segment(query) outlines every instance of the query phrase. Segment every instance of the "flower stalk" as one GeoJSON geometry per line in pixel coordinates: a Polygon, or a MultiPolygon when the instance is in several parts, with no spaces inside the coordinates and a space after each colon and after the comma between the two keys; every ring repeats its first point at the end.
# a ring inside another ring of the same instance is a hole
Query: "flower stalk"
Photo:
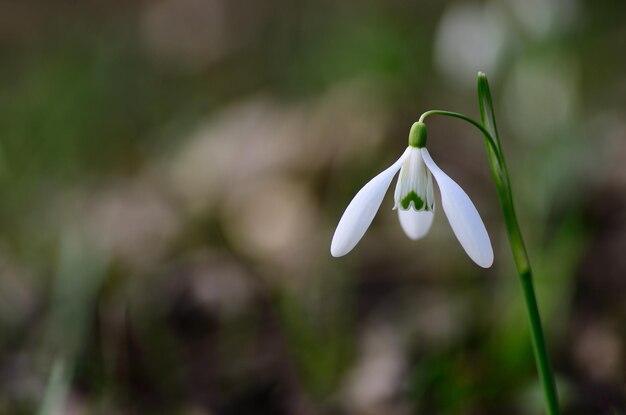
{"type": "Polygon", "coordinates": [[[498,194],[504,217],[511,247],[522,288],[531,330],[531,336],[535,359],[543,387],[548,415],[556,415],[560,414],[557,390],[549,359],[533,282],[533,277],[529,259],[515,211],[508,173],[497,130],[492,99],[487,78],[481,71],[478,75],[478,96],[482,125],[490,134],[497,148],[487,147],[488,156],[492,173],[498,189],[498,194]]]}
{"type": "Polygon", "coordinates": [[[495,183],[504,218],[510,244],[521,285],[530,326],[531,336],[535,360],[543,388],[546,404],[547,414],[552,415],[560,415],[557,390],[546,346],[539,309],[534,288],[532,270],[514,206],[512,192],[507,168],[497,130],[492,99],[487,79],[484,73],[478,73],[478,95],[481,118],[481,124],[462,114],[440,110],[434,110],[426,112],[419,118],[422,123],[429,115],[442,115],[461,119],[471,124],[480,130],[484,135],[489,164],[493,179],[495,183]]]}

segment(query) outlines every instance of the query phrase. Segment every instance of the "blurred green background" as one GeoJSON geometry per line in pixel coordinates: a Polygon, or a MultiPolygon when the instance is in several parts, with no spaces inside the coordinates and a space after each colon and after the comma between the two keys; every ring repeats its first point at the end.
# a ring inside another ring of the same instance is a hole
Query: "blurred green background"
{"type": "Polygon", "coordinates": [[[0,0],[0,414],[178,414],[191,415],[306,414],[541,414],[543,406],[519,287],[480,133],[455,119],[429,118],[430,154],[469,193],[484,219],[496,252],[495,266],[484,271],[468,260],[439,210],[429,237],[409,242],[398,225],[390,194],[365,237],[350,255],[336,260],[328,254],[331,236],[344,208],[362,185],[398,157],[405,147],[410,124],[426,109],[447,109],[478,117],[474,78],[480,69],[489,75],[522,227],[527,238],[550,349],[566,414],[626,414],[626,11],[626,2],[567,0],[410,1],[166,0],[120,1],[0,0]]]}

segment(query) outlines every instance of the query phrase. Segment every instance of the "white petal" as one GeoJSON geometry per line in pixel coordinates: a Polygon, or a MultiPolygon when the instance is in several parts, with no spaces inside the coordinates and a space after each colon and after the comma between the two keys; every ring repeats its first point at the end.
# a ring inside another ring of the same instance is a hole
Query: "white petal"
{"type": "Polygon", "coordinates": [[[370,225],[383,200],[385,194],[393,178],[398,171],[409,154],[408,147],[401,157],[391,166],[372,179],[357,193],[348,206],[343,214],[335,231],[331,244],[331,254],[335,257],[339,257],[345,255],[353,249],[363,236],[370,225]]]}
{"type": "Polygon", "coordinates": [[[470,258],[480,266],[486,269],[492,265],[494,256],[490,240],[484,225],[474,205],[461,187],[442,171],[433,161],[426,148],[421,149],[424,161],[438,183],[441,192],[442,206],[455,235],[470,258]]]}
{"type": "Polygon", "coordinates": [[[432,181],[431,174],[424,163],[420,149],[412,146],[409,150],[409,156],[402,166],[399,174],[396,188],[394,194],[394,209],[407,209],[412,206],[417,210],[432,210],[433,202],[432,192],[429,193],[429,187],[432,191],[432,181]],[[416,197],[409,197],[412,195],[416,197]]]}
{"type": "Polygon", "coordinates": [[[398,213],[401,226],[408,237],[413,240],[419,239],[425,236],[428,232],[433,222],[434,214],[432,211],[417,211],[412,208],[406,210],[402,209],[398,209],[398,213]]]}

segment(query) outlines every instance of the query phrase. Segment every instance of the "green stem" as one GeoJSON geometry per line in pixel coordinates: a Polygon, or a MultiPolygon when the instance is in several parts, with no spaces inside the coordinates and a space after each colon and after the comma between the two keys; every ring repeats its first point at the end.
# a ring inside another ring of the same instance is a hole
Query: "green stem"
{"type": "Polygon", "coordinates": [[[423,123],[426,118],[431,115],[443,115],[447,116],[461,119],[473,125],[482,131],[486,138],[488,143],[493,151],[499,152],[498,146],[489,133],[481,124],[474,120],[462,114],[454,112],[442,110],[431,110],[424,113],[420,116],[419,121],[423,123]]]}
{"type": "Polygon", "coordinates": [[[421,123],[429,115],[442,115],[461,119],[473,125],[483,133],[487,146],[487,150],[490,167],[497,190],[499,201],[502,209],[511,248],[521,284],[530,325],[532,342],[536,364],[543,386],[547,410],[549,415],[556,415],[560,414],[556,387],[548,355],[539,311],[534,288],[531,267],[514,206],[510,182],[507,167],[495,127],[495,121],[490,126],[485,120],[485,113],[481,103],[481,113],[483,120],[483,125],[462,114],[448,111],[436,110],[425,112],[420,118],[421,123]],[[490,133],[484,125],[494,128],[494,134],[490,133]]]}

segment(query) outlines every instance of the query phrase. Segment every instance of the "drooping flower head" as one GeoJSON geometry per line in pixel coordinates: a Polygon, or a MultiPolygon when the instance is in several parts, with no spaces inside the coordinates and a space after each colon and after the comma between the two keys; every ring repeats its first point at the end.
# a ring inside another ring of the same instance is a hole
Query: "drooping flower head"
{"type": "Polygon", "coordinates": [[[353,249],[363,236],[373,220],[396,173],[400,171],[394,195],[394,208],[398,211],[399,221],[408,238],[415,240],[422,238],[428,233],[434,217],[435,205],[432,176],[440,189],[442,206],[454,233],[469,257],[481,267],[488,268],[493,264],[493,252],[490,240],[484,225],[474,205],[461,187],[448,176],[435,164],[426,148],[427,131],[424,122],[415,122],[409,135],[409,146],[395,163],[368,182],[355,196],[346,209],[339,222],[331,243],[331,254],[336,257],[344,256],[353,249]]]}

